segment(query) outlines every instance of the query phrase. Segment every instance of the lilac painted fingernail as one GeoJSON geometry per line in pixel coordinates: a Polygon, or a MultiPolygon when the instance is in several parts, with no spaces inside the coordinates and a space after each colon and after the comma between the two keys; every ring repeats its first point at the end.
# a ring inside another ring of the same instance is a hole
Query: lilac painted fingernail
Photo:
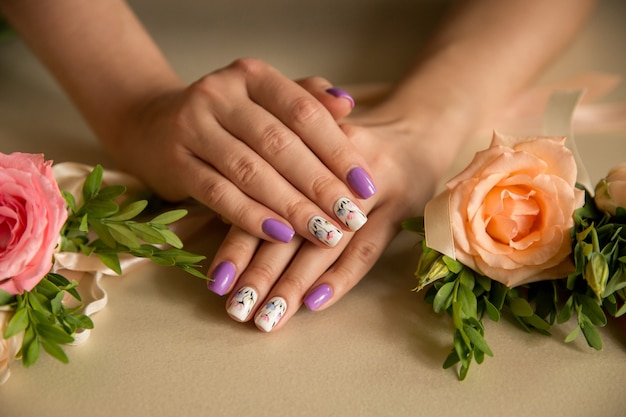
{"type": "Polygon", "coordinates": [[[215,269],[211,277],[212,281],[207,282],[207,288],[213,292],[221,296],[225,294],[231,286],[235,276],[235,266],[230,262],[221,262],[215,269]]]}
{"type": "Polygon", "coordinates": [[[338,88],[333,87],[326,90],[324,90],[328,93],[336,97],[340,98],[344,98],[348,100],[351,104],[351,107],[354,108],[355,104],[355,102],[351,95],[347,93],[347,92],[343,90],[338,88]]]}
{"type": "Polygon", "coordinates": [[[371,197],[375,194],[377,190],[372,180],[369,176],[363,169],[359,167],[355,167],[348,173],[347,180],[349,184],[356,193],[363,199],[367,199],[371,197]]]}
{"type": "Polygon", "coordinates": [[[295,231],[291,228],[283,223],[273,218],[269,218],[263,221],[262,228],[263,232],[269,236],[273,238],[282,242],[287,243],[291,241],[295,234],[295,231]]]}
{"type": "Polygon", "coordinates": [[[322,284],[309,293],[304,299],[304,303],[310,311],[314,311],[321,307],[325,303],[333,296],[333,292],[330,286],[326,284],[322,284]]]}

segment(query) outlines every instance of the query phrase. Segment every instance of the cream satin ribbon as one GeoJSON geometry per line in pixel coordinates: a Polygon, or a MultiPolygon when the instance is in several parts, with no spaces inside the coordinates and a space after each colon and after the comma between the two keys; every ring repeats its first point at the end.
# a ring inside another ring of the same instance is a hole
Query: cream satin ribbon
{"type": "MultiPolygon", "coordinates": [[[[103,276],[119,276],[107,267],[95,256],[87,256],[81,253],[65,252],[55,253],[55,262],[52,271],[62,275],[70,280],[75,280],[80,283],[78,289],[82,299],[83,313],[90,316],[102,310],[107,305],[108,295],[102,285],[103,276]]],[[[55,178],[61,190],[71,192],[77,199],[81,194],[82,186],[87,175],[92,171],[93,167],[88,165],[70,162],[56,164],[53,167],[55,178]]],[[[170,227],[183,241],[216,217],[215,213],[198,205],[190,205],[188,215],[170,227]]],[[[117,171],[105,170],[103,174],[103,185],[125,185],[128,193],[132,193],[147,189],[144,185],[134,177],[117,171]]],[[[120,263],[124,274],[151,261],[144,258],[139,258],[128,255],[120,255],[120,263]]],[[[85,342],[91,333],[86,329],[75,334],[73,344],[77,345],[85,342]]],[[[68,297],[66,302],[72,302],[73,298],[68,297]]]]}
{"type": "MultiPolygon", "coordinates": [[[[574,138],[572,124],[574,111],[584,95],[584,90],[577,90],[566,90],[554,92],[548,101],[545,111],[543,125],[543,133],[547,136],[566,136],[566,145],[573,152],[577,165],[577,181],[592,193],[593,189],[590,178],[577,150],[574,138]]],[[[456,259],[453,234],[450,222],[450,192],[446,189],[426,204],[424,215],[424,225],[426,232],[425,237],[427,246],[451,258],[456,259]]]]}

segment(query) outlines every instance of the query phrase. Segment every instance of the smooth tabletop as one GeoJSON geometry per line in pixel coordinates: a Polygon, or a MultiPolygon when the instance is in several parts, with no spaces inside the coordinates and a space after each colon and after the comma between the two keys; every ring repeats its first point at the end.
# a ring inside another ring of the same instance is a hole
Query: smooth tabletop
{"type": "MultiPolygon", "coordinates": [[[[293,416],[623,416],[626,408],[626,324],[613,322],[603,329],[604,349],[599,353],[586,346],[582,337],[568,345],[562,341],[574,324],[557,327],[552,337],[525,333],[509,320],[497,324],[486,320],[486,338],[495,355],[480,366],[473,364],[467,379],[459,383],[454,372],[440,368],[452,344],[450,319],[434,314],[422,295],[411,292],[418,255],[416,236],[403,232],[362,282],[333,307],[315,314],[302,308],[282,330],[264,335],[251,324],[241,324],[229,319],[224,309],[225,300],[208,291],[203,281],[175,270],[149,265],[103,281],[110,299],[106,308],[94,316],[95,328],[86,344],[67,348],[71,364],[65,365],[45,356],[29,370],[14,362],[10,380],[0,387],[0,417],[220,416],[224,415],[293,416]]],[[[398,76],[433,26],[442,8],[437,2],[385,1],[249,1],[139,0],[130,2],[178,71],[189,82],[243,55],[263,58],[293,78],[322,74],[338,85],[389,82],[398,76]]],[[[0,152],[42,152],[57,162],[74,161],[114,168],[89,129],[47,73],[18,39],[0,44],[0,152]]],[[[626,4],[618,0],[602,2],[596,15],[576,42],[543,78],[547,83],[592,70],[626,76],[626,58],[624,51],[626,4]]],[[[577,135],[579,149],[595,183],[613,165],[626,159],[626,131],[600,129],[577,135]]],[[[227,228],[215,219],[186,240],[186,248],[212,257],[227,228]]],[[[455,167],[462,167],[476,150],[488,143],[488,138],[479,138],[464,149],[455,167]]],[[[626,103],[626,88],[623,83],[602,99],[603,103],[626,103]]]]}

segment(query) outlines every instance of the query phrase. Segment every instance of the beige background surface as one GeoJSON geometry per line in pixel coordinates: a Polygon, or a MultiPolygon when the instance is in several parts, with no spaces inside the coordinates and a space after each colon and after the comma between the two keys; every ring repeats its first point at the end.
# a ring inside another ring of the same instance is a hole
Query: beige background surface
{"type": "MultiPolygon", "coordinates": [[[[104,282],[110,298],[107,308],[94,317],[96,328],[87,344],[69,349],[71,363],[66,366],[46,357],[29,370],[14,365],[10,382],[0,387],[0,414],[4,417],[61,416],[219,416],[224,415],[349,416],[504,416],[622,416],[626,407],[626,327],[611,323],[604,331],[604,352],[591,351],[581,339],[570,345],[561,343],[571,326],[556,330],[553,338],[524,333],[511,323],[487,323],[487,338],[496,356],[473,368],[466,382],[458,382],[454,373],[440,368],[450,346],[449,321],[432,313],[420,296],[411,292],[416,255],[414,236],[401,235],[367,277],[337,305],[319,314],[301,310],[282,331],[267,335],[228,319],[223,300],[207,291],[202,282],[172,270],[150,266],[104,282]]],[[[293,78],[320,73],[339,85],[389,81],[397,77],[434,24],[442,8],[439,2],[402,0],[322,1],[164,1],[137,0],[131,3],[183,77],[192,80],[243,55],[265,59],[293,78]]],[[[0,151],[43,152],[53,160],[110,164],[87,127],[47,74],[18,40],[0,45],[0,151]]],[[[626,2],[605,0],[580,39],[546,74],[544,81],[560,80],[590,69],[625,75],[626,2]]],[[[626,159],[626,133],[612,131],[578,136],[579,147],[594,181],[601,177],[611,165],[626,159]]],[[[215,221],[189,240],[188,248],[211,256],[226,229],[215,221]]],[[[602,100],[606,103],[626,102],[624,83],[602,100]]],[[[486,138],[470,143],[459,159],[460,166],[486,138]]]]}

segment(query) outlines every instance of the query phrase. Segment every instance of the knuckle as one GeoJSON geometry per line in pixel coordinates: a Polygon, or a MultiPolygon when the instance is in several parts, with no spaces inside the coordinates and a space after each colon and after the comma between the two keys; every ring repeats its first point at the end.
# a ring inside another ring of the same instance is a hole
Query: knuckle
{"type": "Polygon", "coordinates": [[[263,61],[253,58],[246,57],[242,58],[238,58],[231,63],[229,67],[245,74],[252,75],[257,74],[264,69],[267,65],[263,61]]]}
{"type": "Polygon", "coordinates": [[[294,140],[293,136],[286,129],[281,126],[274,124],[266,128],[262,133],[262,140],[261,144],[263,151],[265,151],[267,155],[273,155],[282,153],[286,149],[290,147],[294,140]]]}
{"type": "Polygon", "coordinates": [[[367,240],[363,240],[356,245],[349,245],[346,249],[344,253],[349,262],[346,263],[353,265],[356,263],[363,265],[369,265],[373,263],[377,258],[379,251],[379,247],[376,243],[367,240]]]}
{"type": "Polygon", "coordinates": [[[259,162],[248,157],[240,157],[233,160],[231,164],[231,170],[233,179],[239,186],[244,188],[253,184],[260,170],[259,162]]]}
{"type": "Polygon", "coordinates": [[[314,201],[320,198],[330,190],[334,182],[334,178],[326,175],[322,175],[317,177],[312,180],[311,185],[311,192],[313,193],[314,201]]]}
{"type": "Polygon", "coordinates": [[[304,294],[308,290],[309,286],[305,284],[306,280],[300,275],[289,274],[287,275],[283,275],[280,279],[280,284],[282,289],[287,288],[286,292],[297,294],[304,294]]]}
{"type": "Polygon", "coordinates": [[[302,125],[314,123],[323,115],[323,106],[316,100],[311,97],[306,96],[302,96],[295,99],[291,104],[289,111],[289,117],[296,123],[302,125]]]}
{"type": "Polygon", "coordinates": [[[294,199],[296,200],[286,201],[284,207],[287,219],[292,219],[296,218],[301,215],[301,213],[305,212],[306,208],[306,202],[301,199],[294,199]]]}
{"type": "Polygon", "coordinates": [[[226,183],[222,182],[212,181],[201,181],[198,185],[200,191],[201,199],[206,204],[211,208],[215,208],[220,206],[222,202],[227,196],[227,188],[226,183]]]}
{"type": "Polygon", "coordinates": [[[278,276],[278,271],[272,263],[262,261],[258,261],[250,265],[249,265],[245,272],[245,276],[252,278],[256,283],[260,283],[265,286],[270,286],[277,280],[278,276]]]}

